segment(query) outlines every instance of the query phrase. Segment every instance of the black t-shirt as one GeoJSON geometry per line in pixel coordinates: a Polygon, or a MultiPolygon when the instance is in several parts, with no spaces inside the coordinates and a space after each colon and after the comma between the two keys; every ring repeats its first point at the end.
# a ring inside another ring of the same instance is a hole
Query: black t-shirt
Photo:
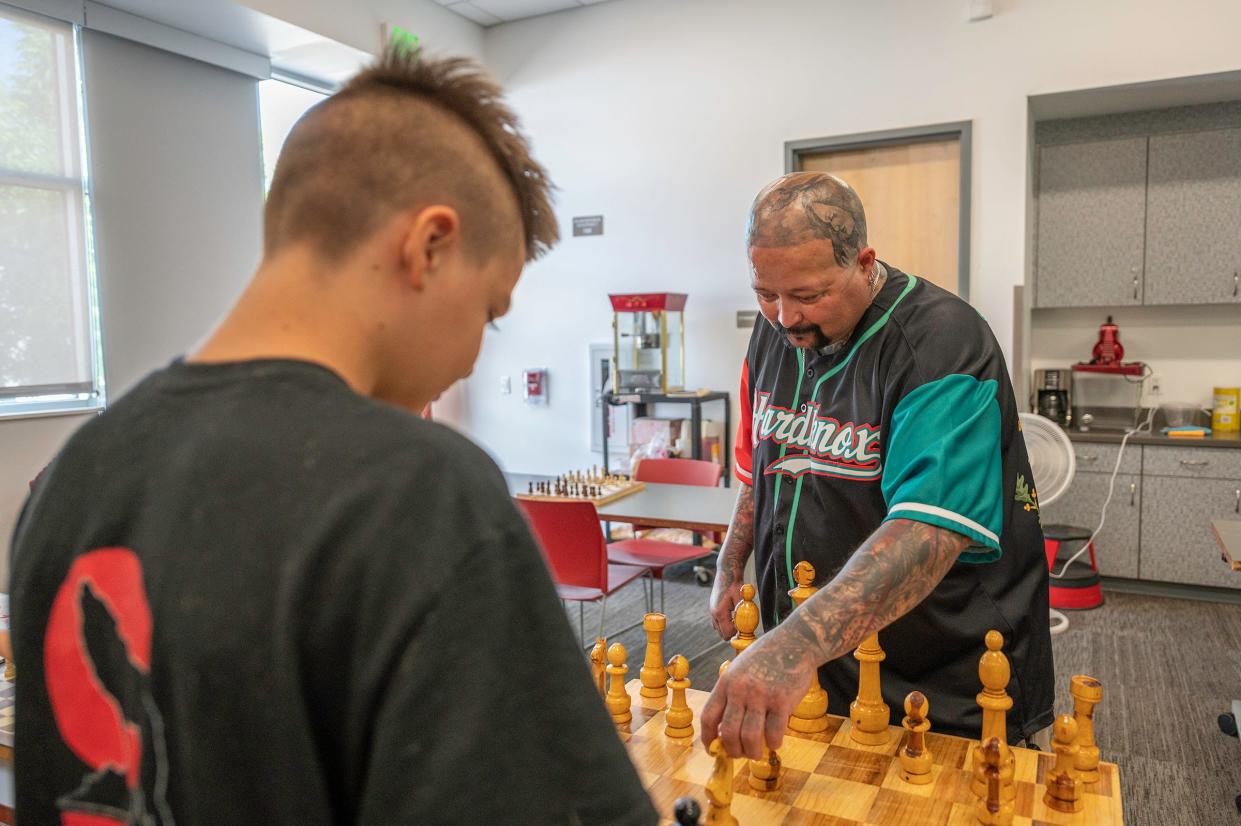
{"type": "Polygon", "coordinates": [[[17,809],[23,823],[58,823],[93,813],[92,823],[269,824],[558,823],[653,823],[657,817],[604,709],[541,557],[494,464],[481,450],[452,431],[356,394],[333,372],[302,361],[264,360],[223,365],[175,364],[153,375],[72,438],[37,486],[14,538],[12,586],[15,661],[20,662],[15,738],[17,809]]]}
{"type": "MultiPolygon", "coordinates": [[[[1037,501],[1012,388],[999,346],[983,318],[963,300],[929,283],[887,266],[888,278],[843,349],[830,355],[793,347],[761,317],[756,324],[741,375],[742,417],[735,451],[738,477],[754,489],[756,561],[763,621],[770,629],[791,612],[792,569],[799,560],[813,563],[819,584],[835,576],[858,547],[887,519],[909,519],[944,527],[967,536],[973,541],[929,597],[879,634],[887,656],[882,666],[882,689],[894,723],[899,724],[905,695],[916,688],[928,696],[936,730],[977,738],[981,725],[978,666],[988,629],[1000,630],[1012,668],[1008,733],[1013,741],[1051,725],[1054,688],[1048,614],[1048,580],[1037,501]]],[[[848,655],[823,666],[820,673],[833,713],[845,715],[857,691],[857,660],[848,655]]]]}

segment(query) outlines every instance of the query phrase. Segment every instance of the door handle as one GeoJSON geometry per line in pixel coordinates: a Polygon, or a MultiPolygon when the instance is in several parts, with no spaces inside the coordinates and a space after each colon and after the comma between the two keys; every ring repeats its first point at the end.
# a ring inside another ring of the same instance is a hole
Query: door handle
{"type": "Polygon", "coordinates": [[[1205,467],[1209,464],[1209,460],[1190,460],[1180,459],[1180,464],[1186,467],[1205,467]]]}
{"type": "MultiPolygon", "coordinates": [[[[1136,486],[1137,488],[1136,482],[1130,484],[1130,492],[1131,496],[1130,501],[1130,505],[1131,507],[1135,506],[1136,486]]],[[[1238,493],[1241,494],[1241,492],[1238,493]]]]}
{"type": "Polygon", "coordinates": [[[1241,513],[1241,488],[1238,488],[1235,492],[1235,500],[1234,511],[1237,513],[1241,513]]]}
{"type": "Polygon", "coordinates": [[[1136,301],[1139,297],[1139,280],[1136,274],[1133,277],[1133,297],[1136,301]]]}
{"type": "Polygon", "coordinates": [[[1234,298],[1238,296],[1239,287],[1241,289],[1241,271],[1234,271],[1234,286],[1232,294],[1234,298]]]}

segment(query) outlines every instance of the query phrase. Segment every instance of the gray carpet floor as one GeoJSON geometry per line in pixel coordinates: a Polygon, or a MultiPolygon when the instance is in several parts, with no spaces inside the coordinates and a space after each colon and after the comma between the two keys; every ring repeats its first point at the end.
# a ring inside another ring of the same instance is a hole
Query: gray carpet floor
{"type": "MultiPolygon", "coordinates": [[[[1070,712],[1069,677],[1086,673],[1103,681],[1106,697],[1095,713],[1097,738],[1105,760],[1119,764],[1126,826],[1210,826],[1241,823],[1233,800],[1241,791],[1241,743],[1219,732],[1217,715],[1229,711],[1233,697],[1241,698],[1241,607],[1109,592],[1105,605],[1095,610],[1070,612],[1071,629],[1053,638],[1057,686],[1057,713],[1070,712]]],[[[665,659],[679,653],[691,658],[691,679],[695,688],[709,690],[714,684],[719,663],[733,653],[711,630],[707,610],[708,589],[697,585],[688,566],[669,571],[664,587],[668,626],[664,638],[665,659]]],[[[641,619],[645,599],[642,584],[633,583],[609,600],[604,635],[628,648],[631,673],[635,678],[643,657],[645,637],[640,627],[616,634],[616,630],[641,619]]],[[[593,641],[599,622],[598,607],[586,606],[586,635],[593,641]]],[[[578,610],[571,606],[569,616],[576,630],[578,610]]]]}

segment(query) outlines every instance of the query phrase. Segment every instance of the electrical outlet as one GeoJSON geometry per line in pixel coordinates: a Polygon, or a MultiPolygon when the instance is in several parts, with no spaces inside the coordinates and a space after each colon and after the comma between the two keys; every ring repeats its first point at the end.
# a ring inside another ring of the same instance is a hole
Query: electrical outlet
{"type": "Polygon", "coordinates": [[[1150,378],[1150,386],[1149,393],[1153,396],[1158,396],[1162,395],[1162,376],[1158,374],[1153,374],[1150,378]]]}
{"type": "Polygon", "coordinates": [[[504,395],[510,395],[512,391],[511,376],[500,376],[500,392],[504,395]]]}

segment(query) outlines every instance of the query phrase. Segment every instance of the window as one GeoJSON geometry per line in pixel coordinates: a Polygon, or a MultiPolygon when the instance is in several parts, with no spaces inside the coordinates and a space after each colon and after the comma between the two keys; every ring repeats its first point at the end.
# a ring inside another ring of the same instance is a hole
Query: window
{"type": "Polygon", "coordinates": [[[0,416],[31,415],[89,410],[104,406],[104,382],[99,334],[99,318],[91,252],[77,40],[74,26],[0,7],[0,416]]]}
{"type": "Polygon", "coordinates": [[[328,96],[325,92],[277,79],[269,79],[258,83],[262,142],[262,149],[265,177],[265,192],[269,190],[279,153],[292,128],[305,112],[328,96]]]}

